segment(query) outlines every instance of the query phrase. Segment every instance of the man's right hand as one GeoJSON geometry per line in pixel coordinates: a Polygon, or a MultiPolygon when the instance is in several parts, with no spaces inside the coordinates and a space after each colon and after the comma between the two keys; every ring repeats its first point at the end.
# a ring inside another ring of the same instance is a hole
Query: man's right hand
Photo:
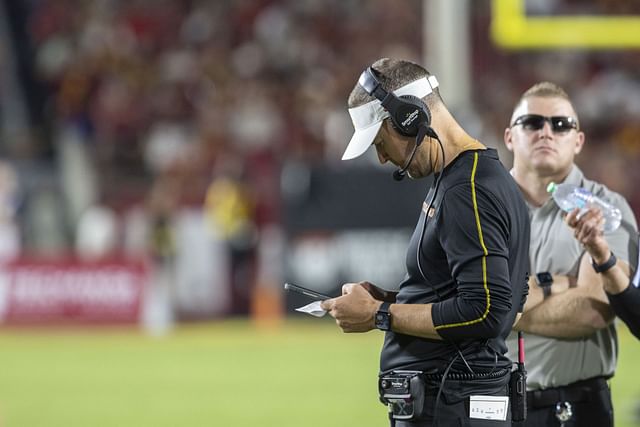
{"type": "Polygon", "coordinates": [[[366,332],[375,328],[375,323],[374,319],[376,312],[382,304],[372,296],[362,285],[363,281],[359,283],[347,283],[342,286],[342,296],[326,300],[321,302],[322,309],[328,311],[331,316],[335,318],[338,326],[346,333],[361,332],[366,332]]]}

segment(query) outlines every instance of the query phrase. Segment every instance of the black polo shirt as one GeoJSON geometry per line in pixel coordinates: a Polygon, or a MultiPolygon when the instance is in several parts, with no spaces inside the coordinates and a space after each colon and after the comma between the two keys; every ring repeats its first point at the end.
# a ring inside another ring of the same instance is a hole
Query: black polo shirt
{"type": "MultiPolygon", "coordinates": [[[[505,343],[517,313],[522,310],[528,289],[529,243],[530,234],[529,215],[519,188],[500,162],[494,149],[464,151],[443,171],[435,201],[428,215],[425,211],[434,191],[433,185],[426,198],[419,220],[410,242],[406,258],[407,276],[401,284],[397,299],[398,304],[418,304],[433,303],[432,316],[437,331],[444,340],[432,340],[387,331],[381,355],[381,371],[386,372],[393,369],[414,369],[441,373],[454,358],[459,350],[474,371],[481,372],[510,366],[505,343]],[[424,276],[419,272],[418,255],[424,276]],[[420,239],[423,247],[417,251],[420,239]]],[[[459,356],[453,365],[453,371],[468,372],[464,361],[459,356]]]]}

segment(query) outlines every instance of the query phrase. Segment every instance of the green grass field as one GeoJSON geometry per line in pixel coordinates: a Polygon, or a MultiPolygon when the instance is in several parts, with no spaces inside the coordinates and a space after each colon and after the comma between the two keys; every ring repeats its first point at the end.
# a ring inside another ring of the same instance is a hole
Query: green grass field
{"type": "MultiPolygon", "coordinates": [[[[224,321],[213,324],[182,326],[163,338],[152,338],[134,329],[64,330],[0,329],[0,427],[212,426],[247,427],[266,426],[349,427],[358,426],[387,427],[385,408],[377,402],[376,379],[378,356],[382,335],[375,332],[357,335],[343,335],[329,319],[296,319],[287,321],[279,328],[255,328],[247,321],[224,321]]],[[[618,374],[613,382],[617,427],[633,426],[633,413],[640,398],[639,368],[634,365],[640,346],[624,327],[620,327],[621,353],[618,374]]]]}

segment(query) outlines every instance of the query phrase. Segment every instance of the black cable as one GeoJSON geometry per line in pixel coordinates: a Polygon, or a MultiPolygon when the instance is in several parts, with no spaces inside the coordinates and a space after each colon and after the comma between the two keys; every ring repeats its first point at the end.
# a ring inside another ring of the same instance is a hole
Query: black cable
{"type": "MultiPolygon", "coordinates": [[[[466,373],[458,373],[456,372],[447,374],[447,379],[457,380],[462,381],[469,381],[481,379],[493,379],[500,378],[510,373],[512,367],[506,367],[496,371],[492,371],[484,373],[478,373],[474,374],[466,373]]],[[[443,374],[424,374],[424,378],[429,380],[438,381],[443,380],[445,375],[443,374]]],[[[459,356],[456,353],[455,357],[459,356]]]]}
{"type": "Polygon", "coordinates": [[[439,406],[440,397],[443,390],[446,379],[448,374],[454,363],[458,357],[458,354],[455,354],[453,358],[445,370],[437,392],[434,410],[433,422],[434,427],[437,426],[437,417],[439,406]]]}
{"type": "MultiPolygon", "coordinates": [[[[439,174],[438,175],[434,184],[434,191],[426,210],[418,245],[417,256],[417,266],[421,276],[425,282],[429,282],[425,275],[421,265],[422,245],[425,233],[429,213],[432,207],[438,192],[440,181],[442,177],[445,165],[445,154],[443,145],[438,135],[433,132],[433,135],[440,146],[442,157],[442,162],[439,174]]],[[[432,289],[435,291],[438,302],[441,302],[442,300],[437,287],[432,285],[432,289]]]]}
{"type": "Polygon", "coordinates": [[[395,419],[393,416],[393,411],[391,407],[392,406],[388,406],[388,414],[390,425],[390,427],[396,427],[396,424],[395,419]]]}
{"type": "MultiPolygon", "coordinates": [[[[426,283],[429,282],[425,275],[421,265],[422,247],[429,213],[437,196],[439,187],[445,166],[445,154],[443,145],[438,135],[434,133],[435,138],[439,145],[442,156],[442,161],[440,171],[435,181],[433,194],[429,202],[426,210],[416,253],[417,266],[421,276],[426,283]]],[[[439,400],[449,371],[458,357],[459,354],[469,367],[460,350],[456,344],[452,343],[456,349],[457,353],[449,364],[444,373],[437,393],[434,412],[434,425],[437,425],[437,416],[439,405],[439,400]]],[[[442,301],[438,288],[436,286],[432,286],[437,298],[438,302],[442,301]]]]}
{"type": "Polygon", "coordinates": [[[475,373],[466,360],[463,354],[459,348],[456,343],[452,343],[455,347],[457,351],[460,355],[462,359],[462,360],[472,375],[475,375],[475,373]]]}
{"type": "Polygon", "coordinates": [[[419,129],[416,137],[414,146],[408,159],[402,167],[393,173],[393,179],[397,181],[401,181],[405,178],[407,171],[415,155],[425,136],[434,132],[429,132],[429,127],[425,125],[421,125],[419,129]]]}

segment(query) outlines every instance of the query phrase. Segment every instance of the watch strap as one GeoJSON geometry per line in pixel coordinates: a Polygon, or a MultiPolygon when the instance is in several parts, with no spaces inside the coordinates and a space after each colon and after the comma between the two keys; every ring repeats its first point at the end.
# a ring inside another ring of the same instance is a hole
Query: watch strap
{"type": "Polygon", "coordinates": [[[536,277],[536,282],[543,292],[543,297],[544,299],[548,298],[551,294],[551,287],[553,283],[553,276],[548,272],[541,272],[536,274],[535,279],[536,277]]]}
{"type": "Polygon", "coordinates": [[[380,312],[387,313],[388,315],[389,311],[389,308],[391,304],[391,302],[390,302],[384,301],[386,302],[382,302],[382,303],[377,311],[380,312]]]}
{"type": "Polygon", "coordinates": [[[617,259],[613,252],[611,252],[611,256],[610,257],[605,263],[601,264],[597,264],[592,260],[592,265],[596,273],[603,273],[609,270],[616,264],[617,260],[617,259]]]}
{"type": "Polygon", "coordinates": [[[543,297],[544,299],[548,298],[551,294],[551,285],[553,284],[548,282],[540,286],[543,292],[543,297]]]}
{"type": "Polygon", "coordinates": [[[391,331],[391,315],[389,309],[392,302],[383,302],[380,306],[378,310],[376,311],[374,320],[376,328],[383,331],[391,331]]]}

